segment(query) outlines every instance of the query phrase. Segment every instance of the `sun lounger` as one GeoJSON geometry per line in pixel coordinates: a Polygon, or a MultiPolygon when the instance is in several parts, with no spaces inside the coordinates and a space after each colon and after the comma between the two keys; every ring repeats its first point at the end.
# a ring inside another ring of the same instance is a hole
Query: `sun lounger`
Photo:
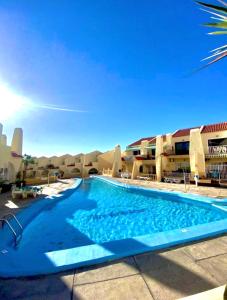
{"type": "Polygon", "coordinates": [[[142,180],[140,179],[145,180],[149,180],[150,179],[149,176],[137,176],[137,179],[139,179],[142,180]]]}
{"type": "Polygon", "coordinates": [[[127,179],[131,178],[131,173],[127,172],[122,172],[121,174],[121,178],[127,178],[127,179]]]}
{"type": "Polygon", "coordinates": [[[23,199],[27,198],[27,194],[22,190],[18,189],[19,190],[15,189],[13,190],[12,191],[12,198],[15,199],[18,197],[18,196],[23,198],[23,199]]]}
{"type": "Polygon", "coordinates": [[[164,180],[164,182],[169,183],[176,183],[180,184],[182,182],[183,178],[168,177],[165,177],[164,180]]]}
{"type": "Polygon", "coordinates": [[[35,198],[37,195],[38,191],[33,188],[19,188],[21,189],[14,188],[12,191],[12,198],[14,199],[18,197],[16,196],[19,196],[23,198],[24,199],[25,199],[29,196],[33,196],[35,198]]]}

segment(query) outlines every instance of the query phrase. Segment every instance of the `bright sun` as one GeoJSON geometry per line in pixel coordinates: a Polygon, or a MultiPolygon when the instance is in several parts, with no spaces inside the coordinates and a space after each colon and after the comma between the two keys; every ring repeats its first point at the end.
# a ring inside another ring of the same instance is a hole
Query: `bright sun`
{"type": "Polygon", "coordinates": [[[6,86],[2,84],[0,84],[0,122],[3,121],[5,121],[9,119],[18,113],[23,109],[27,102],[25,98],[15,93],[6,86]]]}

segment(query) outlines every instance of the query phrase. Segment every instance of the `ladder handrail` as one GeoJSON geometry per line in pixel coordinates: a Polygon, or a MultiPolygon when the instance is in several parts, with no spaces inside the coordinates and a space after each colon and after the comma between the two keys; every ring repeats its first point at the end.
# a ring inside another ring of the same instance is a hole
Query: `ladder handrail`
{"type": "Polygon", "coordinates": [[[6,223],[9,227],[13,233],[15,237],[16,238],[17,238],[17,234],[14,230],[12,226],[10,224],[8,220],[3,218],[4,219],[0,219],[0,220],[2,223],[5,222],[6,222],[6,223]]]}
{"type": "Polygon", "coordinates": [[[15,240],[15,245],[17,245],[17,238],[21,237],[23,230],[23,228],[21,224],[15,215],[11,213],[10,213],[6,215],[0,219],[0,222],[2,222],[2,227],[5,221],[5,223],[6,223],[12,232],[14,236],[15,240]],[[10,223],[10,220],[7,219],[8,215],[9,216],[13,217],[16,222],[20,228],[22,232],[18,233],[16,231],[10,223]]]}
{"type": "Polygon", "coordinates": [[[15,220],[23,232],[23,228],[21,224],[15,215],[11,213],[8,214],[3,217],[4,220],[7,216],[12,216],[15,220]]]}

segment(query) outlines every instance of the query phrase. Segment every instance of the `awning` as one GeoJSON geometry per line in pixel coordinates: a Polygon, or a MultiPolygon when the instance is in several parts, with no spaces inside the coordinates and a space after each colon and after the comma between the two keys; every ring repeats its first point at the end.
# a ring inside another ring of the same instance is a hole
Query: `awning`
{"type": "Polygon", "coordinates": [[[144,148],[148,149],[156,149],[156,145],[150,145],[144,148]]]}
{"type": "Polygon", "coordinates": [[[139,146],[137,147],[130,147],[126,149],[126,151],[130,151],[139,150],[142,148],[139,146]]]}

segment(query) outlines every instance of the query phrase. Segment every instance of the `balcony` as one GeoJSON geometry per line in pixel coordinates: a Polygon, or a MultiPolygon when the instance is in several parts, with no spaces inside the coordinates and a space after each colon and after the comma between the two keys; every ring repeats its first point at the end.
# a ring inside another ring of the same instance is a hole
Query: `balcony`
{"type": "Polygon", "coordinates": [[[210,156],[225,157],[227,156],[227,145],[220,145],[218,146],[209,146],[208,149],[208,153],[209,151],[208,155],[205,156],[210,156]]]}
{"type": "Polygon", "coordinates": [[[155,156],[153,155],[147,154],[149,155],[139,155],[135,156],[135,159],[138,160],[155,160],[155,156]]]}
{"type": "Polygon", "coordinates": [[[187,158],[189,155],[189,151],[177,151],[170,149],[165,150],[163,153],[160,154],[163,156],[168,156],[172,157],[172,156],[176,157],[175,156],[183,158],[187,158]]]}
{"type": "Polygon", "coordinates": [[[122,157],[122,161],[129,162],[133,162],[135,158],[133,155],[127,155],[122,157]]]}
{"type": "Polygon", "coordinates": [[[205,154],[205,157],[208,158],[227,158],[227,145],[221,145],[217,146],[208,146],[208,154],[205,154]]]}
{"type": "Polygon", "coordinates": [[[131,162],[133,162],[135,160],[142,160],[140,161],[147,160],[155,160],[155,156],[153,155],[147,154],[149,155],[130,155],[122,157],[122,161],[131,162]]]}
{"type": "Polygon", "coordinates": [[[175,146],[165,145],[163,147],[163,153],[162,151],[161,156],[167,156],[171,158],[171,157],[188,158],[189,156],[189,141],[185,141],[187,142],[177,142],[176,141],[175,146]]]}

